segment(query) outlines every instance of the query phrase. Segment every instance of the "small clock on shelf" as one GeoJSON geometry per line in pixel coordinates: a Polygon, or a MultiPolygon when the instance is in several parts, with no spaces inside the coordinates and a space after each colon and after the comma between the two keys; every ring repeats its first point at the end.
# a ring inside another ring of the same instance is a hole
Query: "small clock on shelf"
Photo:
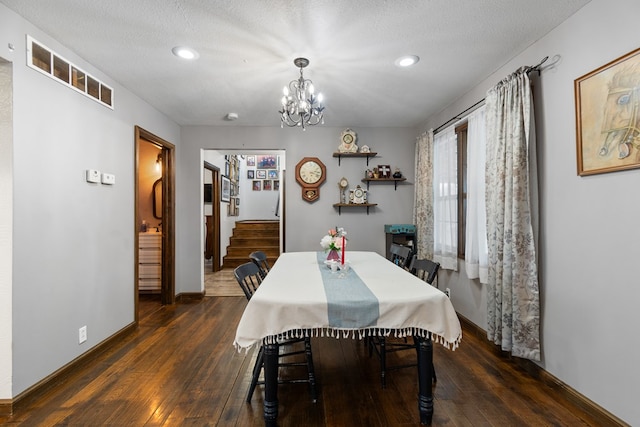
{"type": "Polygon", "coordinates": [[[341,153],[357,153],[358,147],[356,144],[357,136],[355,132],[350,129],[346,129],[341,133],[340,144],[337,150],[341,153]]]}
{"type": "Polygon", "coordinates": [[[340,203],[346,203],[346,190],[348,187],[348,180],[344,177],[343,176],[338,183],[338,185],[340,189],[340,203]]]}
{"type": "Polygon", "coordinates": [[[367,202],[367,190],[365,190],[359,185],[358,184],[355,188],[350,190],[350,203],[357,204],[366,204],[367,202]]]}

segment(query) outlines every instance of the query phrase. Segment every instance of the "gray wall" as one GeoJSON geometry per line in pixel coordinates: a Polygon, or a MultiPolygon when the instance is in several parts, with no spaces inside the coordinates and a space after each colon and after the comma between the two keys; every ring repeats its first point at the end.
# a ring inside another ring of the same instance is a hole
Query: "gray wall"
{"type": "MultiPolygon", "coordinates": [[[[180,141],[179,127],[108,77],[0,4],[0,57],[13,63],[13,181],[12,318],[12,337],[0,336],[0,353],[12,357],[13,369],[9,377],[0,376],[0,399],[16,396],[132,322],[134,318],[134,235],[136,225],[134,215],[134,125],[138,125],[177,145],[180,141]],[[115,89],[113,111],[26,66],[26,33],[115,89]],[[86,183],[84,175],[85,169],[95,169],[116,175],[116,184],[112,186],[86,183]],[[88,342],[78,345],[78,329],[86,324],[88,330],[88,342]],[[16,48],[12,53],[8,47],[9,42],[16,48]]],[[[11,295],[3,288],[0,294],[11,295]]],[[[10,286],[0,280],[0,286],[10,286]]]]}
{"type": "MultiPolygon", "coordinates": [[[[639,273],[637,257],[640,252],[640,233],[634,219],[640,218],[640,202],[635,184],[640,183],[640,169],[585,177],[577,177],[574,93],[574,80],[640,46],[637,18],[640,14],[640,3],[636,0],[593,0],[576,14],[518,56],[441,113],[429,119],[424,128],[435,127],[484,97],[486,90],[520,66],[537,64],[544,56],[560,55],[560,60],[554,67],[543,72],[540,78],[534,77],[535,87],[539,161],[541,230],[539,255],[542,314],[542,367],[584,395],[632,425],[640,425],[640,406],[637,402],[640,367],[637,362],[640,351],[640,341],[635,338],[640,320],[640,311],[636,308],[640,300],[639,273]]],[[[461,267],[458,272],[440,276],[441,286],[450,286],[455,309],[486,330],[486,290],[476,281],[467,280],[461,267]]]]}
{"type": "Polygon", "coordinates": [[[199,222],[200,202],[199,197],[201,149],[214,149],[285,150],[287,177],[281,180],[286,196],[285,221],[285,251],[321,250],[319,242],[328,229],[337,226],[345,227],[349,234],[348,248],[355,250],[373,250],[384,255],[384,223],[412,223],[414,177],[415,129],[389,128],[354,129],[358,134],[359,144],[368,144],[379,156],[370,160],[370,165],[389,164],[392,168],[399,167],[409,179],[395,191],[393,185],[385,184],[370,185],[370,202],[379,204],[367,214],[364,208],[343,209],[340,216],[332,204],[339,202],[337,183],[342,176],[348,178],[351,188],[360,183],[366,168],[365,158],[354,158],[342,159],[341,167],[332,155],[337,149],[342,128],[323,126],[305,130],[250,127],[182,127],[181,144],[178,166],[176,198],[179,206],[176,232],[177,282],[177,292],[199,291],[201,287],[201,273],[200,238],[202,231],[191,226],[199,222]],[[327,167],[327,181],[322,185],[319,200],[311,204],[302,200],[300,187],[295,180],[295,165],[305,156],[318,157],[327,167]],[[232,147],[228,141],[238,141],[232,147]]]}

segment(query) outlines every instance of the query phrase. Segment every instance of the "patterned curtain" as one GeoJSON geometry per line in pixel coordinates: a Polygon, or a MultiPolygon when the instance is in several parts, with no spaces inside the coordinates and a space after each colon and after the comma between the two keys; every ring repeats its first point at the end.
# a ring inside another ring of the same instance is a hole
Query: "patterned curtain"
{"type": "Polygon", "coordinates": [[[538,176],[535,167],[535,140],[532,96],[529,78],[526,69],[522,68],[505,79],[487,92],[486,101],[487,129],[486,176],[487,231],[489,264],[487,306],[488,338],[515,356],[540,361],[540,310],[536,247],[533,220],[537,215],[534,211],[537,207],[537,181],[529,176],[538,176]]]}
{"type": "Polygon", "coordinates": [[[417,254],[419,258],[433,259],[433,249],[434,245],[433,236],[433,129],[428,132],[424,133],[417,139],[415,157],[415,177],[414,210],[413,221],[416,226],[417,254]]]}

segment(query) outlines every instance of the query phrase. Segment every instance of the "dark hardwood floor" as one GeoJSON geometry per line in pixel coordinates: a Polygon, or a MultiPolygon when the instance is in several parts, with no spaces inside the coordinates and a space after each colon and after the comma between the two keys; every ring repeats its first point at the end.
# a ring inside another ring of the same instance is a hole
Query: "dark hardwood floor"
{"type": "MultiPolygon", "coordinates": [[[[244,401],[256,352],[238,353],[233,346],[235,329],[246,303],[245,297],[207,297],[202,300],[161,307],[157,301],[147,298],[141,300],[140,325],[135,331],[98,356],[94,362],[76,370],[63,382],[17,403],[13,416],[0,416],[0,424],[31,426],[262,426],[262,387],[258,387],[250,405],[244,401]]],[[[466,331],[461,345],[454,353],[434,343],[434,357],[438,380],[434,388],[434,426],[559,426],[602,425],[555,390],[532,378],[508,359],[495,354],[476,336],[466,331]]],[[[311,403],[306,385],[281,385],[279,391],[279,426],[386,426],[419,425],[417,405],[417,379],[413,368],[388,372],[387,389],[381,389],[377,359],[369,357],[362,341],[349,339],[320,338],[313,341],[314,359],[319,390],[319,402],[311,403]]]]}

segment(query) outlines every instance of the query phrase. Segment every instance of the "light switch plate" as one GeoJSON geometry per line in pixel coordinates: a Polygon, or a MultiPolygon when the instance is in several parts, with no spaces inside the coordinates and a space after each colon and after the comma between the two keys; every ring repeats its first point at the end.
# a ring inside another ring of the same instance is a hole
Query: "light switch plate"
{"type": "Polygon", "coordinates": [[[114,185],[115,183],[115,175],[106,173],[103,173],[102,176],[102,184],[110,185],[114,185]]]}
{"type": "Polygon", "coordinates": [[[86,181],[92,183],[99,183],[100,181],[100,171],[96,170],[86,170],[86,181]]]}

